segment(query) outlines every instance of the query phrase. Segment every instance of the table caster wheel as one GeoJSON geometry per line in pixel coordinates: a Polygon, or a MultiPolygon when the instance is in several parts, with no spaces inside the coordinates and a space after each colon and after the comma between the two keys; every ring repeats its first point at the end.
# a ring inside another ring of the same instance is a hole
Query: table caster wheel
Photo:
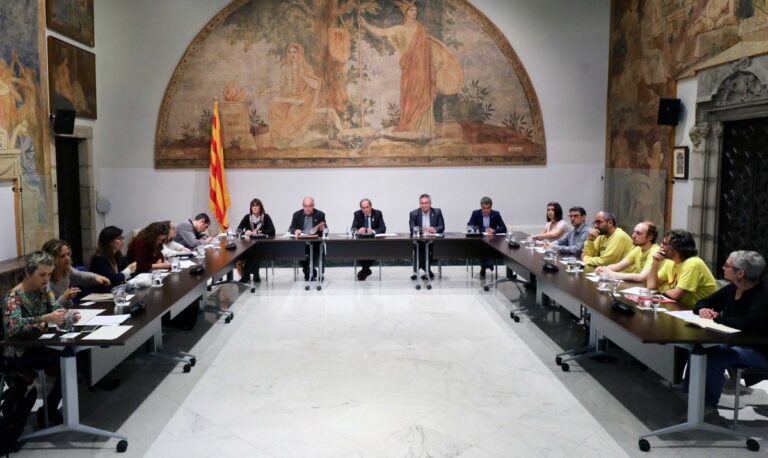
{"type": "Polygon", "coordinates": [[[185,364],[183,367],[183,372],[185,373],[189,373],[191,370],[191,365],[189,364],[185,364]]]}
{"type": "Polygon", "coordinates": [[[306,290],[304,291],[308,291],[310,290],[310,286],[308,285],[306,285],[304,289],[306,290]]]}
{"type": "Polygon", "coordinates": [[[251,293],[255,293],[255,289],[256,291],[255,287],[251,287],[250,290],[251,293]]]}
{"type": "Polygon", "coordinates": [[[562,358],[559,356],[558,355],[555,359],[556,365],[560,366],[562,363],[562,358]]]}
{"type": "Polygon", "coordinates": [[[746,447],[747,445],[748,450],[755,452],[759,451],[760,447],[758,442],[752,438],[748,438],[746,442],[746,447]]]}
{"type": "Polygon", "coordinates": [[[431,290],[432,289],[432,285],[431,284],[427,284],[426,287],[427,290],[431,290]]]}
{"type": "Polygon", "coordinates": [[[645,439],[640,439],[638,443],[638,446],[641,451],[646,452],[650,451],[650,446],[649,442],[645,439]]]}
{"type": "Polygon", "coordinates": [[[233,317],[234,316],[227,316],[225,319],[225,324],[229,324],[232,321],[233,317]]]}
{"type": "Polygon", "coordinates": [[[486,293],[487,292],[490,290],[489,286],[484,286],[483,289],[486,293]]]}
{"type": "Polygon", "coordinates": [[[515,315],[516,317],[515,313],[516,312],[511,311],[510,314],[510,319],[513,319],[514,321],[515,315]]]}
{"type": "Polygon", "coordinates": [[[563,372],[569,372],[569,367],[568,363],[563,362],[560,366],[563,372]]]}
{"type": "Polygon", "coordinates": [[[316,288],[317,291],[321,291],[322,287],[323,286],[318,285],[316,288]]]}
{"type": "Polygon", "coordinates": [[[189,360],[189,363],[193,368],[196,364],[196,357],[195,359],[194,357],[189,360]]]}
{"type": "Polygon", "coordinates": [[[127,450],[128,444],[129,443],[125,440],[121,440],[117,443],[116,450],[119,453],[123,453],[127,450]]]}
{"type": "Polygon", "coordinates": [[[421,285],[417,284],[415,287],[416,290],[420,290],[421,289],[421,285]]]}
{"type": "Polygon", "coordinates": [[[513,318],[516,323],[519,323],[520,321],[520,317],[516,315],[514,318],[513,318]]]}

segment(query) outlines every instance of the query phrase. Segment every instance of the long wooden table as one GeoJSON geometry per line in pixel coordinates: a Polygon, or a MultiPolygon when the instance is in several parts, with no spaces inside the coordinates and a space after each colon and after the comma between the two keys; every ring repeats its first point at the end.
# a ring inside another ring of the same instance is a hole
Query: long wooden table
{"type": "MultiPolygon", "coordinates": [[[[123,453],[127,448],[127,436],[91,427],[80,423],[76,354],[82,351],[94,349],[91,356],[96,359],[96,365],[103,361],[110,370],[136,348],[151,339],[155,339],[155,345],[161,345],[161,317],[168,313],[175,314],[201,296],[210,280],[218,278],[234,268],[234,262],[253,246],[250,241],[238,241],[236,250],[226,250],[222,247],[227,241],[222,241],[220,250],[207,249],[205,259],[195,260],[206,268],[202,274],[193,275],[186,270],[165,277],[163,286],[138,289],[133,301],[142,301],[146,308],[122,323],[132,327],[115,340],[83,340],[84,334],[66,340],[59,338],[63,333],[55,331],[56,335],[53,339],[40,339],[36,336],[18,335],[3,341],[3,345],[23,347],[45,346],[60,350],[60,359],[63,411],[63,424],[40,430],[23,436],[22,440],[66,432],[80,432],[96,436],[119,439],[116,450],[123,453]]],[[[101,315],[115,314],[114,303],[100,302],[92,307],[106,310],[101,315]]]]}
{"type": "MultiPolygon", "coordinates": [[[[756,442],[741,433],[703,423],[704,389],[706,366],[705,347],[718,344],[749,345],[768,344],[768,337],[744,332],[728,335],[695,327],[664,313],[643,312],[627,315],[612,309],[612,296],[597,291],[596,284],[585,279],[583,275],[569,273],[562,269],[557,273],[544,272],[542,255],[532,250],[510,248],[504,237],[496,236],[478,238],[452,233],[441,237],[417,239],[433,246],[435,258],[499,258],[509,268],[536,278],[538,298],[546,294],[570,310],[576,308],[589,310],[592,326],[602,335],[610,339],[634,356],[665,377],[670,377],[670,361],[674,361],[674,346],[690,351],[688,419],[682,424],[645,434],[640,438],[639,447],[644,450],[651,448],[645,437],[695,429],[710,431],[748,438],[748,447],[753,448],[756,442]]],[[[98,345],[113,347],[127,345],[133,336],[146,337],[141,330],[154,332],[161,316],[176,307],[181,307],[198,296],[209,280],[232,268],[236,260],[244,256],[260,259],[304,259],[306,243],[322,243],[329,259],[378,259],[406,258],[413,253],[414,239],[407,235],[372,239],[350,239],[333,234],[328,239],[316,239],[312,241],[279,238],[239,241],[235,251],[220,250],[205,259],[206,273],[195,278],[184,272],[167,277],[164,287],[148,292],[143,301],[148,305],[146,312],[129,320],[134,327],[117,341],[83,343],[80,339],[65,342],[11,339],[7,344],[30,346],[37,345],[55,346],[62,349],[62,380],[65,385],[65,425],[34,433],[27,438],[68,430],[82,431],[109,437],[125,437],[79,425],[77,414],[77,398],[74,353],[98,345]]],[[[680,304],[665,304],[668,309],[681,309],[680,304]]]]}

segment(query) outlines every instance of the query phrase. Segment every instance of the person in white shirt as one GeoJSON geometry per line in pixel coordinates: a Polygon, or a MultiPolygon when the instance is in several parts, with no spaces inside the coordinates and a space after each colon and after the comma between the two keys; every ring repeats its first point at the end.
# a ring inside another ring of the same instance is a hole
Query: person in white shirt
{"type": "Polygon", "coordinates": [[[532,236],[533,240],[550,240],[554,241],[560,239],[569,229],[568,224],[563,219],[563,210],[561,206],[558,202],[549,202],[547,205],[547,224],[546,224],[543,232],[532,236]]]}

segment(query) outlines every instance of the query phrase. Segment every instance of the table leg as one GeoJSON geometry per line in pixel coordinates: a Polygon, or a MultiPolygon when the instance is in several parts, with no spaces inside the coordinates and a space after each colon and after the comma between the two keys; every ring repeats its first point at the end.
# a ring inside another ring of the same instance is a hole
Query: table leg
{"type": "Polygon", "coordinates": [[[739,437],[748,439],[747,445],[751,450],[750,443],[751,439],[749,435],[738,431],[704,422],[704,411],[707,356],[704,349],[699,345],[694,346],[684,346],[690,350],[688,403],[687,418],[685,422],[672,426],[649,432],[640,436],[640,449],[646,451],[651,448],[645,438],[649,437],[695,430],[704,431],[739,437]]]}
{"type": "Polygon", "coordinates": [[[35,438],[55,434],[67,432],[78,432],[106,438],[117,438],[123,441],[127,441],[127,436],[96,428],[81,424],[79,417],[79,399],[77,381],[77,371],[76,354],[79,349],[75,348],[67,348],[62,351],[60,358],[60,368],[61,372],[60,376],[62,387],[63,411],[63,424],[43,429],[20,437],[20,441],[25,441],[35,438]]]}

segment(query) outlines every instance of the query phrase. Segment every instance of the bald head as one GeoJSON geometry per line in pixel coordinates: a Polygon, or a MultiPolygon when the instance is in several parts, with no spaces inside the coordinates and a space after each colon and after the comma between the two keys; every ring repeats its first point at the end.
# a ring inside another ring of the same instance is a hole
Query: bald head
{"type": "Polygon", "coordinates": [[[304,212],[306,215],[310,215],[313,213],[314,209],[315,202],[313,198],[311,197],[306,197],[303,199],[303,203],[302,205],[304,212]]]}

